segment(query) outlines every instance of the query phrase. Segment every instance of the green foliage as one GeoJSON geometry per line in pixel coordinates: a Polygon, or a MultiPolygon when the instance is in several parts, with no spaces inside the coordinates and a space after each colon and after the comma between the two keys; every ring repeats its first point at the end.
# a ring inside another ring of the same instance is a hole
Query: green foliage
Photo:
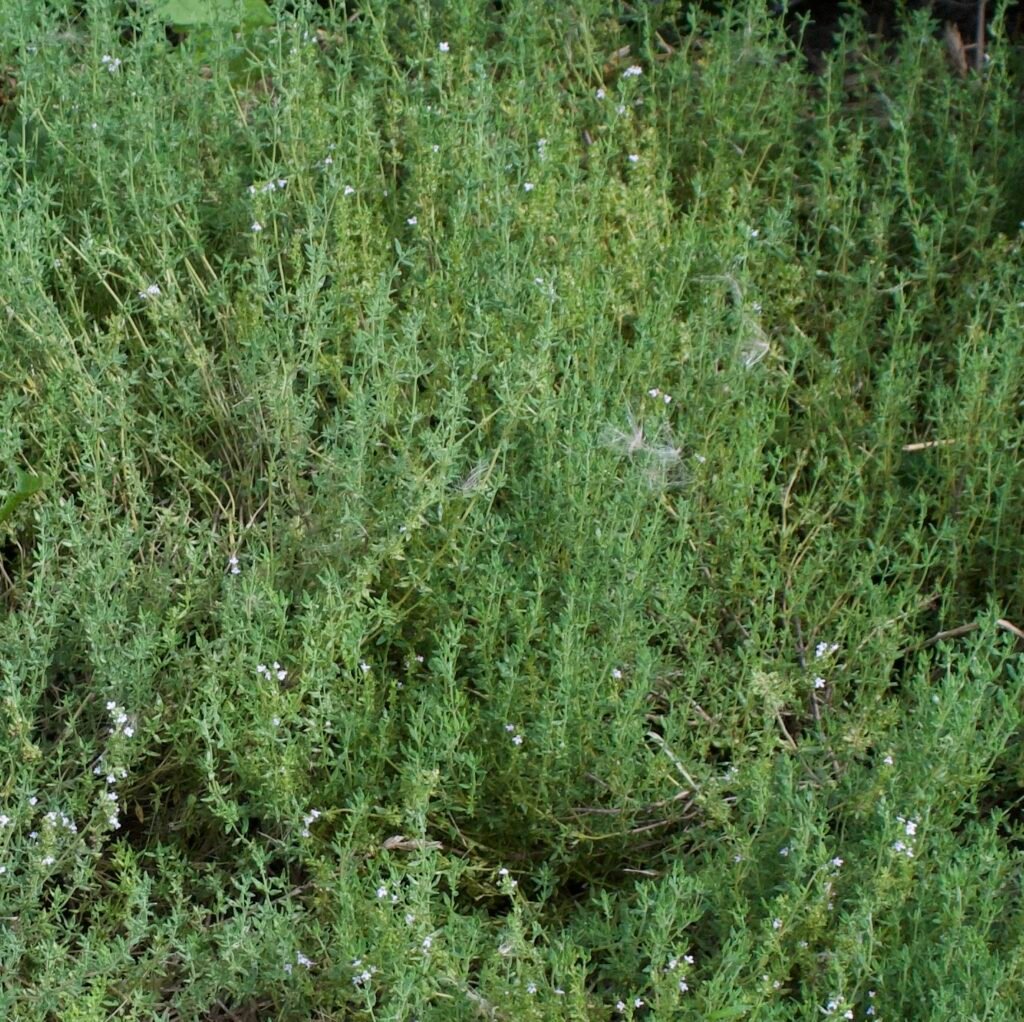
{"type": "Polygon", "coordinates": [[[37,476],[31,475],[19,469],[16,473],[16,483],[14,491],[10,493],[0,506],[0,525],[12,516],[20,505],[29,498],[42,490],[47,484],[46,480],[37,476]]]}
{"type": "Polygon", "coordinates": [[[758,4],[733,5],[717,18],[647,4],[618,21],[605,5],[364,3],[346,13],[262,7],[198,5],[166,2],[126,35],[120,6],[94,2],[84,17],[26,4],[0,43],[18,81],[0,162],[0,283],[6,325],[0,356],[0,464],[29,465],[0,509],[0,1015],[7,1019],[615,1019],[1017,1019],[1022,990],[1021,799],[1024,792],[1022,329],[1020,60],[995,19],[989,67],[962,80],[949,72],[933,24],[914,16],[886,54],[852,16],[819,76],[758,4]]]}
{"type": "Polygon", "coordinates": [[[218,25],[236,28],[241,27],[246,29],[273,25],[274,19],[264,0],[162,0],[154,6],[152,13],[155,17],[172,25],[179,30],[191,29],[204,26],[218,25]]]}

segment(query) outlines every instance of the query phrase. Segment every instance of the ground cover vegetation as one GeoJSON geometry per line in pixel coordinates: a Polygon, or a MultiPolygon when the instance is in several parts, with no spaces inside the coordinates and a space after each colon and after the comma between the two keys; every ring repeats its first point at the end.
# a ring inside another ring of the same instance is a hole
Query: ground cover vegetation
{"type": "Polygon", "coordinates": [[[1022,639],[1022,178],[1021,59],[990,9],[987,61],[958,74],[927,11],[906,13],[890,41],[873,40],[853,10],[815,73],[765,4],[728,5],[713,15],[670,4],[361,3],[354,8],[241,4],[213,26],[203,5],[26,2],[0,6],[3,142],[0,152],[0,493],[0,1012],[6,1020],[407,1019],[1018,1019],[1024,998],[1022,639]]]}

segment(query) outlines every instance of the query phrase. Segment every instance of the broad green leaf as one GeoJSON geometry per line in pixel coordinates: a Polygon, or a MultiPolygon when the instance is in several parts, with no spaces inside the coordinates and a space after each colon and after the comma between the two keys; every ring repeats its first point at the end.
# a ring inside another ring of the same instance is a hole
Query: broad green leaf
{"type": "Polygon", "coordinates": [[[152,10],[155,16],[177,27],[191,28],[215,25],[239,26],[247,28],[267,26],[274,24],[273,15],[263,0],[163,0],[152,10]]]}
{"type": "Polygon", "coordinates": [[[0,523],[6,521],[15,511],[20,504],[46,486],[49,482],[45,477],[30,475],[19,469],[16,473],[16,490],[9,495],[0,507],[0,523]]]}

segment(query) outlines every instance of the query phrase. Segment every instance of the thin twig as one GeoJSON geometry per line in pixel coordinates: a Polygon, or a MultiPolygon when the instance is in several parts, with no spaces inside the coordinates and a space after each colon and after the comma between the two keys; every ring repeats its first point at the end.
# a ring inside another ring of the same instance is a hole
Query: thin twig
{"type": "MultiPolygon", "coordinates": [[[[663,808],[690,795],[689,790],[680,790],[677,794],[667,799],[639,806],[632,810],[637,813],[644,813],[663,808]]],[[[577,814],[617,815],[629,811],[629,807],[575,807],[570,811],[577,814]]]]}
{"type": "Polygon", "coordinates": [[[917,646],[910,646],[901,651],[900,655],[904,655],[910,652],[923,650],[947,639],[957,638],[970,633],[981,626],[976,622],[971,622],[948,630],[940,631],[924,642],[917,646]]]}
{"type": "Polygon", "coordinates": [[[776,719],[780,728],[793,751],[796,751],[798,747],[797,744],[788,730],[782,716],[781,711],[776,711],[776,719]]]}
{"type": "Polygon", "coordinates": [[[662,736],[653,731],[647,732],[647,737],[653,740],[660,745],[681,775],[683,776],[695,791],[700,792],[700,785],[692,778],[679,759],[669,747],[662,736]]]}
{"type": "Polygon", "coordinates": [[[955,438],[911,443],[903,445],[901,449],[905,452],[914,452],[926,450],[944,446],[949,446],[957,443],[955,438]]]}
{"type": "Polygon", "coordinates": [[[978,9],[975,50],[975,66],[976,70],[981,70],[984,62],[985,52],[985,32],[986,6],[987,0],[979,0],[978,9]]]}
{"type": "Polygon", "coordinates": [[[1023,630],[1006,619],[998,619],[996,623],[997,626],[1013,634],[1024,641],[1024,630],[1023,630]]]}

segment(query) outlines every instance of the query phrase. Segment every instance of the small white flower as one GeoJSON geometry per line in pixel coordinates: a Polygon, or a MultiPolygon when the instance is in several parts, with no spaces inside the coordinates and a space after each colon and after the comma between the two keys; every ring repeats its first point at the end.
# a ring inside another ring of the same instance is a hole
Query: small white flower
{"type": "Polygon", "coordinates": [[[432,936],[426,936],[421,943],[421,947],[424,952],[428,952],[431,948],[432,944],[432,936]]]}
{"type": "Polygon", "coordinates": [[[553,992],[557,996],[564,996],[565,992],[562,988],[556,987],[553,992]]]}
{"type": "Polygon", "coordinates": [[[441,41],[438,47],[439,51],[443,53],[448,53],[450,49],[449,43],[446,41],[441,41]]]}
{"type": "Polygon", "coordinates": [[[518,746],[522,745],[524,740],[522,735],[517,734],[511,739],[514,745],[518,746]]]}
{"type": "Polygon", "coordinates": [[[416,916],[412,913],[405,913],[404,920],[407,925],[412,925],[415,921],[416,916]]]}
{"type": "Polygon", "coordinates": [[[678,988],[681,993],[686,993],[689,989],[688,985],[685,979],[681,979],[678,983],[678,988]]]}
{"type": "Polygon", "coordinates": [[[598,88],[595,94],[596,99],[602,100],[606,97],[606,93],[604,88],[598,88]]]}
{"type": "Polygon", "coordinates": [[[283,669],[279,669],[276,673],[277,680],[282,681],[286,680],[287,676],[287,671],[283,669]]]}
{"type": "Polygon", "coordinates": [[[619,1000],[615,1006],[616,1010],[620,1013],[625,1013],[626,1009],[626,1005],[623,1001],[619,1000]]]}
{"type": "Polygon", "coordinates": [[[750,229],[749,235],[751,239],[757,239],[760,233],[758,229],[750,229]]]}
{"type": "Polygon", "coordinates": [[[111,74],[117,73],[121,66],[121,60],[105,53],[101,58],[101,62],[111,74]]]}
{"type": "Polygon", "coordinates": [[[377,888],[376,893],[377,898],[380,899],[387,897],[388,892],[386,887],[381,886],[377,888]]]}
{"type": "Polygon", "coordinates": [[[38,798],[35,796],[31,796],[28,800],[28,805],[34,807],[38,802],[38,798]]]}
{"type": "Polygon", "coordinates": [[[503,867],[498,870],[498,875],[501,877],[507,877],[509,874],[509,869],[503,867]]]}
{"type": "Polygon", "coordinates": [[[621,78],[627,78],[638,77],[643,73],[642,68],[638,65],[632,65],[623,72],[621,78]]]}
{"type": "Polygon", "coordinates": [[[537,984],[531,981],[527,984],[526,991],[530,995],[535,995],[537,992],[537,984]]]}
{"type": "Polygon", "coordinates": [[[883,760],[883,763],[888,766],[892,766],[894,762],[894,758],[890,755],[886,755],[883,760]]]}
{"type": "Polygon", "coordinates": [[[694,964],[694,958],[692,954],[688,954],[683,957],[684,962],[691,965],[694,964]]]}
{"type": "Polygon", "coordinates": [[[228,564],[230,573],[236,575],[240,573],[239,559],[233,555],[229,559],[228,564]]]}
{"type": "Polygon", "coordinates": [[[346,197],[355,193],[355,188],[350,185],[346,185],[343,190],[343,193],[346,197]]]}
{"type": "Polygon", "coordinates": [[[409,226],[416,226],[418,222],[418,219],[415,215],[408,218],[406,222],[409,226]]]}
{"type": "Polygon", "coordinates": [[[531,182],[525,182],[523,185],[523,190],[527,192],[531,192],[534,188],[534,184],[531,182]]]}
{"type": "Polygon", "coordinates": [[[833,868],[837,869],[841,868],[844,864],[844,860],[840,857],[837,856],[830,860],[830,864],[833,868]]]}
{"type": "Polygon", "coordinates": [[[6,827],[10,822],[10,818],[5,814],[0,814],[0,828],[6,827]]]}
{"type": "Polygon", "coordinates": [[[515,731],[515,724],[508,723],[503,726],[505,730],[510,733],[515,731]]]}
{"type": "Polygon", "coordinates": [[[161,295],[161,290],[156,283],[150,285],[144,290],[138,292],[139,299],[147,300],[161,295]]]}
{"type": "Polygon", "coordinates": [[[613,668],[611,674],[613,678],[617,680],[622,679],[623,673],[621,669],[616,667],[617,668],[613,668]]]}
{"type": "Polygon", "coordinates": [[[368,673],[371,669],[369,664],[365,662],[360,662],[359,666],[364,674],[368,673]]]}
{"type": "Polygon", "coordinates": [[[662,394],[658,388],[652,388],[647,391],[649,397],[653,398],[657,398],[662,394]]]}
{"type": "Polygon", "coordinates": [[[774,918],[772,921],[772,926],[773,930],[777,930],[781,929],[782,925],[782,920],[779,918],[774,918]]]}
{"type": "Polygon", "coordinates": [[[820,659],[831,655],[839,650],[839,645],[834,643],[832,644],[822,642],[817,644],[815,651],[815,658],[820,659]]]}
{"type": "Polygon", "coordinates": [[[291,963],[285,963],[283,968],[286,973],[290,975],[293,971],[293,967],[291,963]]]}
{"type": "Polygon", "coordinates": [[[628,154],[628,162],[635,164],[639,162],[639,154],[628,154]]]}
{"type": "Polygon", "coordinates": [[[300,952],[297,952],[296,959],[298,964],[303,966],[309,970],[314,964],[310,959],[300,952]]]}
{"type": "Polygon", "coordinates": [[[262,232],[263,228],[261,223],[257,221],[254,221],[251,226],[251,231],[255,233],[262,232]]]}
{"type": "Polygon", "coordinates": [[[639,1008],[644,1005],[644,1001],[639,997],[634,998],[634,1007],[639,1008]]]}
{"type": "Polygon", "coordinates": [[[329,154],[323,161],[323,165],[325,168],[329,166],[333,165],[333,158],[329,154]]]}
{"type": "Polygon", "coordinates": [[[621,116],[626,112],[626,107],[623,104],[617,105],[615,109],[617,114],[621,116]]]}
{"type": "Polygon", "coordinates": [[[132,726],[125,726],[122,731],[122,734],[127,738],[133,738],[135,731],[132,726]]]}
{"type": "Polygon", "coordinates": [[[1,875],[5,874],[7,870],[7,866],[0,866],[0,875],[1,875]]]}
{"type": "Polygon", "coordinates": [[[781,848],[779,852],[780,856],[784,857],[788,857],[790,853],[790,849],[788,846],[781,848]]]}
{"type": "Polygon", "coordinates": [[[281,724],[281,718],[277,716],[272,716],[272,725],[275,727],[279,727],[281,724]]]}
{"type": "Polygon", "coordinates": [[[817,676],[814,680],[814,688],[819,690],[826,688],[826,682],[823,677],[817,676]]]}
{"type": "Polygon", "coordinates": [[[51,865],[56,861],[52,855],[46,855],[41,861],[43,866],[47,866],[51,865]]]}

